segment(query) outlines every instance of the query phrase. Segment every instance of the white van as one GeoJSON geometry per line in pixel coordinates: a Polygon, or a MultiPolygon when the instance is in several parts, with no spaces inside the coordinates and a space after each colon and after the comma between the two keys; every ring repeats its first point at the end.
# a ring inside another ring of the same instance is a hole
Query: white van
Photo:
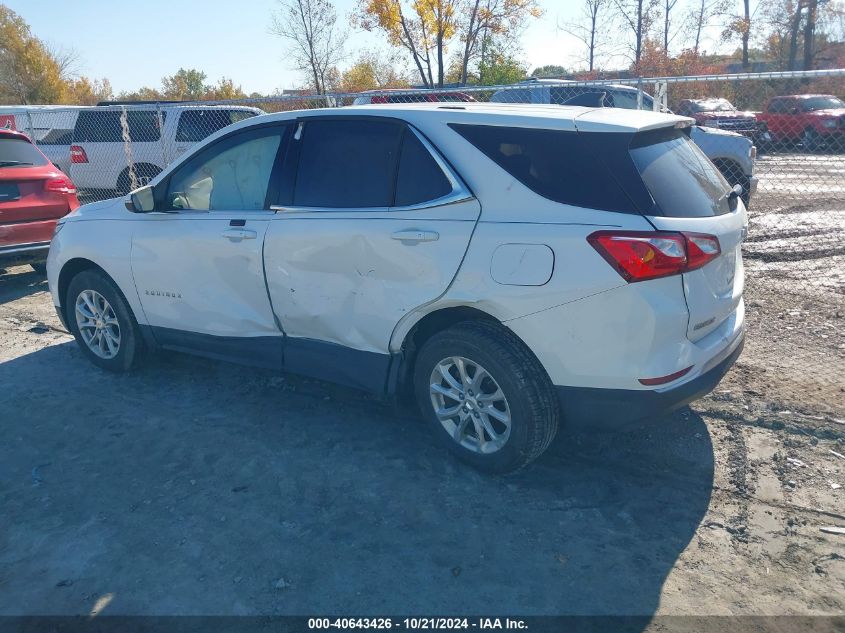
{"type": "Polygon", "coordinates": [[[232,106],[164,104],[95,106],[79,113],[73,132],[73,142],[70,148],[71,177],[80,189],[114,191],[123,194],[147,183],[196,142],[231,124],[264,113],[259,108],[232,106]]]}

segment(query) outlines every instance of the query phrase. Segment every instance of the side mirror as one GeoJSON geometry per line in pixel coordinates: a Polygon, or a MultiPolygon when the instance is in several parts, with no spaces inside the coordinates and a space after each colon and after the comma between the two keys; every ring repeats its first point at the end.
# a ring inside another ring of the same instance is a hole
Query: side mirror
{"type": "Polygon", "coordinates": [[[133,191],[130,195],[130,200],[127,204],[127,208],[131,211],[137,213],[148,213],[155,210],[155,200],[152,186],[146,186],[133,191]]]}

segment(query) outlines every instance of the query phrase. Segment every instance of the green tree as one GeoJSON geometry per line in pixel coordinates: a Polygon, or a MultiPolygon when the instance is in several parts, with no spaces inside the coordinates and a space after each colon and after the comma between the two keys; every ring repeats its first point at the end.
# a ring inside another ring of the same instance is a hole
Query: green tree
{"type": "Polygon", "coordinates": [[[556,77],[561,77],[567,74],[570,71],[559,65],[549,64],[535,68],[531,73],[531,77],[547,78],[556,77]]]}
{"type": "Polygon", "coordinates": [[[528,71],[528,66],[492,41],[484,45],[485,51],[478,68],[480,85],[506,85],[515,83],[525,79],[528,71]]]}
{"type": "Polygon", "coordinates": [[[162,78],[162,94],[165,99],[178,100],[201,100],[208,89],[205,83],[207,76],[204,72],[194,69],[187,69],[181,68],[173,75],[162,78]]]}

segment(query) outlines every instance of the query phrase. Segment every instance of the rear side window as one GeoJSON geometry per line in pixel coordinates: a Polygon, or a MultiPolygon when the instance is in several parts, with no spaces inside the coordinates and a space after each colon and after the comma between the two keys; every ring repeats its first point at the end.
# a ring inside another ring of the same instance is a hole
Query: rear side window
{"type": "Polygon", "coordinates": [[[542,129],[451,124],[455,130],[504,170],[534,192],[555,202],[594,209],[623,212],[637,212],[631,201],[613,176],[604,160],[590,148],[588,136],[574,132],[542,129]]]}
{"type": "Polygon", "coordinates": [[[202,140],[221,129],[235,122],[254,116],[254,113],[247,111],[226,110],[220,109],[191,109],[181,111],[177,127],[176,136],[176,142],[197,142],[202,140]]]}
{"type": "Polygon", "coordinates": [[[422,203],[440,198],[450,193],[452,189],[451,184],[437,163],[415,134],[410,130],[406,129],[401,148],[395,196],[395,206],[407,206],[422,203]]]}
{"type": "Polygon", "coordinates": [[[671,129],[636,134],[631,145],[630,154],[647,188],[665,216],[674,217],[707,217],[730,212],[730,202],[728,198],[730,187],[719,171],[699,148],[680,130],[671,129]]]}
{"type": "MultiPolygon", "coordinates": [[[[74,131],[74,142],[122,142],[124,128],[122,118],[125,112],[118,110],[105,110],[93,111],[89,110],[80,112],[74,131]]],[[[153,110],[126,110],[125,115],[127,131],[132,142],[153,142],[160,140],[161,132],[159,126],[159,113],[153,110]]],[[[161,120],[164,121],[167,112],[161,112],[161,120]]]]}
{"type": "Polygon", "coordinates": [[[294,206],[341,208],[361,208],[388,207],[392,205],[399,147],[402,126],[397,122],[359,118],[355,119],[313,120],[305,123],[293,202],[294,206]]]}
{"type": "Polygon", "coordinates": [[[28,141],[18,138],[5,138],[0,134],[0,168],[4,167],[27,166],[42,166],[48,163],[47,159],[28,141]]]}
{"type": "Polygon", "coordinates": [[[491,96],[490,101],[502,103],[531,103],[532,101],[531,93],[529,89],[502,89],[491,96]]]}
{"type": "Polygon", "coordinates": [[[770,101],[768,108],[768,112],[773,113],[782,113],[787,111],[785,100],[779,99],[770,101]]]}

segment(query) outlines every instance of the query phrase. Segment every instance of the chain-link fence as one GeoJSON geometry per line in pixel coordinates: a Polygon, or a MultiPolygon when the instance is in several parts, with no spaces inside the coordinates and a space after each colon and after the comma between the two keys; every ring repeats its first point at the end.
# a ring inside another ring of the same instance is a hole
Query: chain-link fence
{"type": "Polygon", "coordinates": [[[539,79],[501,87],[462,87],[431,91],[399,90],[315,96],[295,95],[211,103],[132,103],[93,107],[33,109],[0,116],[0,122],[28,132],[49,158],[75,181],[84,202],[123,194],[150,180],[192,146],[226,125],[263,113],[369,104],[440,102],[456,108],[467,102],[522,103],[673,111],[695,119],[691,136],[732,185],[740,185],[750,214],[750,231],[743,250],[747,269],[747,298],[750,336],[744,361],[749,368],[735,389],[789,406],[845,417],[845,104],[845,74],[845,70],[582,81],[539,79]]]}

